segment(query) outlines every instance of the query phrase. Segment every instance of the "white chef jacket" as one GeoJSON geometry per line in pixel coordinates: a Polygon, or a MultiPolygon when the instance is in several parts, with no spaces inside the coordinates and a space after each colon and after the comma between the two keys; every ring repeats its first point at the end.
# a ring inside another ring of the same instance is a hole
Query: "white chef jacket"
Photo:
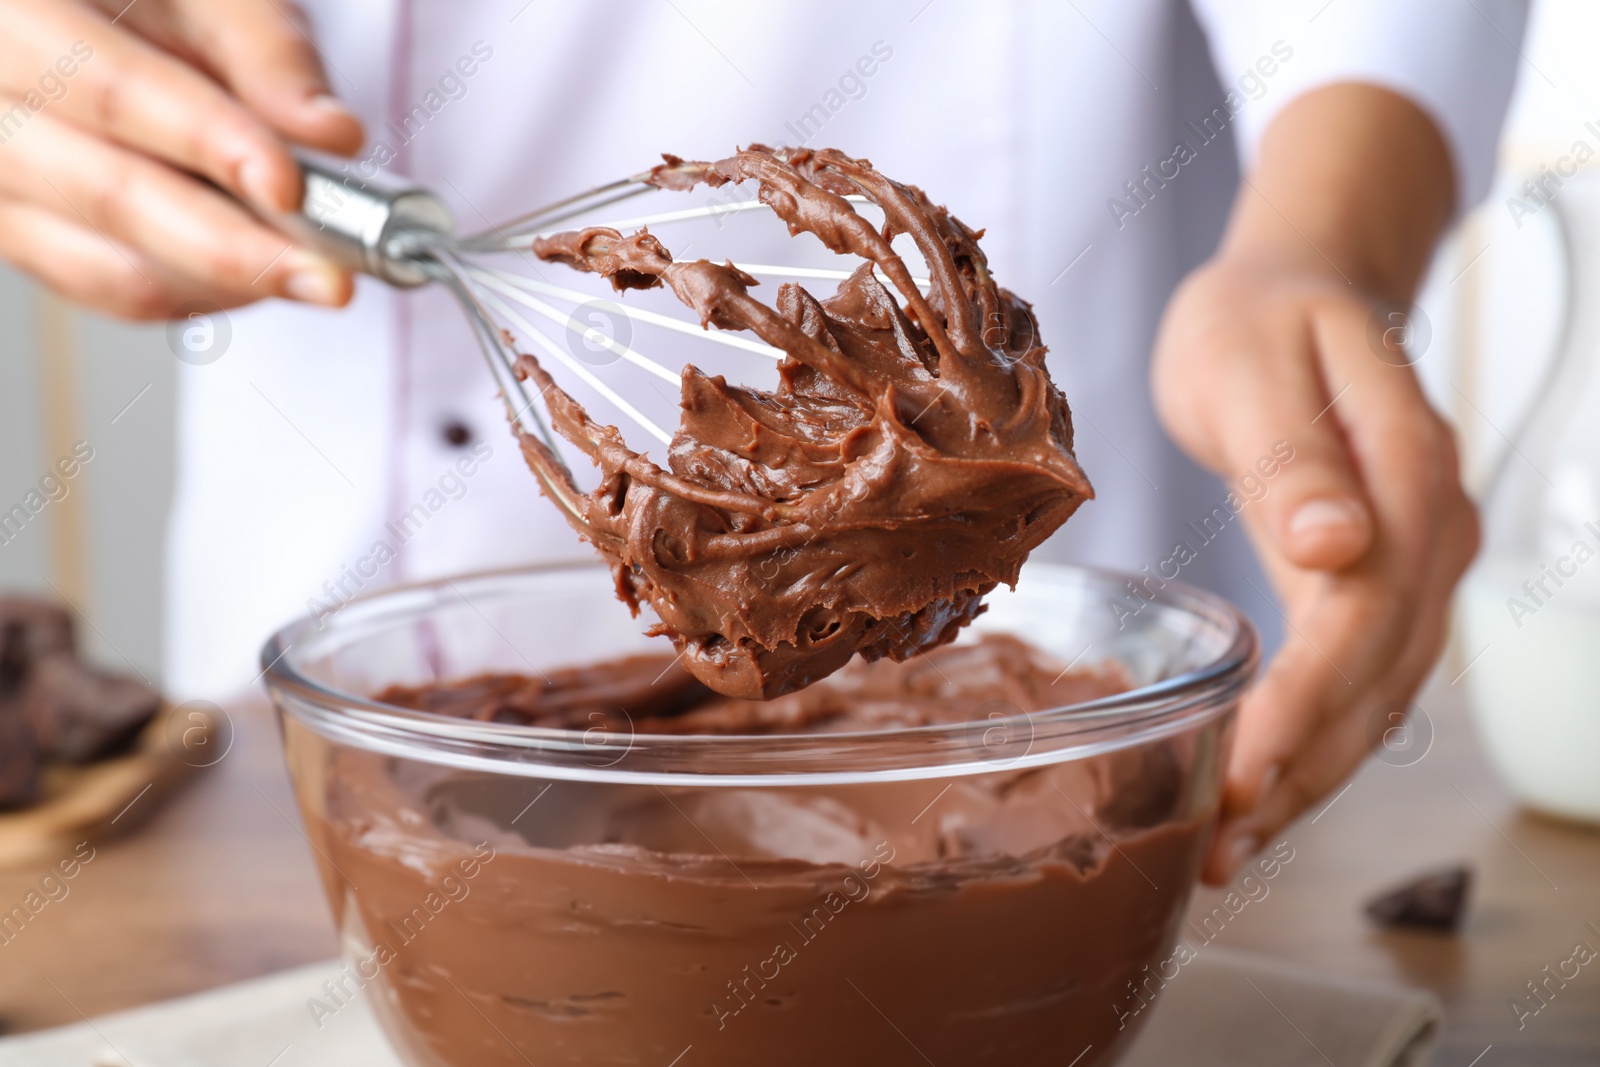
{"type": "MultiPolygon", "coordinates": [[[[1297,94],[1334,80],[1370,80],[1408,94],[1438,121],[1455,157],[1464,208],[1485,195],[1518,58],[1527,0],[1193,0],[935,0],[528,0],[315,0],[307,5],[333,87],[395,156],[387,169],[438,192],[470,230],[646,167],[662,152],[717,159],[744,143],[829,145],[870,159],[887,175],[916,183],[976,228],[999,281],[1034,303],[1056,378],[1075,412],[1078,454],[1099,495],[1037,554],[1136,570],[1167,558],[1229,489],[1191,464],[1160,432],[1149,397],[1147,360],[1160,314],[1176,282],[1215,248],[1238,176],[1266,123],[1297,94]]],[[[384,584],[551,558],[591,558],[525,470],[462,312],[438,287],[403,294],[364,278],[352,307],[336,312],[274,302],[228,313],[232,337],[221,359],[180,368],[178,482],[169,535],[166,685],[179,696],[226,694],[258,677],[257,649],[278,624],[384,584]]],[[[1206,543],[1180,577],[1231,595],[1271,630],[1277,619],[1240,528],[1206,543]]]]}

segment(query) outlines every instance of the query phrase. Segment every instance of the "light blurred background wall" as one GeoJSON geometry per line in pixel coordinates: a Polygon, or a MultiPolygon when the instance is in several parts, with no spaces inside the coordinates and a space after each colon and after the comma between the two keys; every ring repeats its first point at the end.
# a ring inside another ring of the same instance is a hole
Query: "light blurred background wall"
{"type": "MultiPolygon", "coordinates": [[[[0,513],[24,499],[50,467],[79,441],[87,441],[95,453],[64,499],[53,502],[15,538],[0,545],[0,590],[26,590],[64,596],[81,611],[88,651],[110,663],[126,662],[155,679],[160,665],[164,527],[171,494],[177,361],[160,326],[130,326],[72,309],[13,272],[0,266],[0,513]]],[[[1461,226],[1443,249],[1420,302],[1434,332],[1417,364],[1437,404],[1456,419],[1468,452],[1469,471],[1481,471],[1486,456],[1505,446],[1499,428],[1511,426],[1552,342],[1561,278],[1546,227],[1513,225],[1506,201],[1526,174],[1554,164],[1580,137],[1599,147],[1600,132],[1600,68],[1590,53],[1600,37],[1600,4],[1592,0],[1537,0],[1517,97],[1501,156],[1507,184],[1461,226]]],[[[1584,168],[1600,175],[1600,162],[1584,168]]]]}
{"type": "Polygon", "coordinates": [[[177,362],[160,327],[133,326],[78,311],[11,271],[0,269],[0,514],[20,503],[80,440],[93,449],[93,457],[66,486],[66,496],[51,501],[17,535],[0,545],[0,591],[24,590],[65,598],[79,610],[81,638],[92,656],[125,670],[127,663],[154,680],[159,671],[164,534],[173,481],[173,429],[177,362]]]}

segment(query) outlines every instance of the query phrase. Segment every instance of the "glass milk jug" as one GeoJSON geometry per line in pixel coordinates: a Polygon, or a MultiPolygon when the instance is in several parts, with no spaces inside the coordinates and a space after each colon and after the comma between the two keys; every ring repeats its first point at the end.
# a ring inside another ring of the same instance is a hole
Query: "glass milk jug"
{"type": "MultiPolygon", "coordinates": [[[[1569,180],[1547,204],[1563,260],[1565,297],[1555,349],[1517,425],[1502,424],[1505,441],[1483,495],[1484,541],[1480,558],[1462,587],[1458,611],[1461,649],[1468,662],[1462,679],[1491,761],[1513,792],[1525,805],[1557,816],[1600,823],[1600,367],[1600,181],[1569,180]]],[[[1538,353],[1523,353],[1532,365],[1538,353]]]]}

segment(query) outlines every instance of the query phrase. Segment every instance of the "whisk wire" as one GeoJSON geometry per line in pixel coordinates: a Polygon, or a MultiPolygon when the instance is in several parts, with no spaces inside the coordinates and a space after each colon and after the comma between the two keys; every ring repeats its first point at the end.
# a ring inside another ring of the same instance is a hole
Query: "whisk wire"
{"type": "Polygon", "coordinates": [[[439,249],[434,254],[442,268],[431,272],[450,289],[467,312],[467,317],[513,424],[533,430],[553,452],[556,447],[556,438],[527,390],[525,381],[518,377],[514,369],[514,359],[487,309],[462,277],[463,267],[449,252],[439,249]],[[522,401],[520,409],[516,403],[517,398],[522,401]]]}
{"type": "MultiPolygon", "coordinates": [[[[558,309],[519,288],[506,283],[491,273],[469,268],[469,274],[477,282],[526,307],[545,318],[569,328],[575,328],[572,315],[563,313],[558,309]]],[[[674,386],[681,383],[681,376],[671,371],[627,345],[598,331],[592,331],[585,336],[612,353],[674,386]]]]}
{"type": "MultiPolygon", "coordinates": [[[[680,333],[699,337],[712,342],[762,355],[781,361],[786,355],[782,349],[729,332],[710,330],[696,323],[640,308],[631,307],[626,309],[626,314],[633,319],[680,333]]],[[[592,295],[533,279],[498,268],[481,267],[474,265],[472,271],[494,277],[509,285],[535,293],[579,304],[591,303],[595,299],[592,295]]]]}
{"type": "MultiPolygon", "coordinates": [[[[603,397],[663,444],[670,444],[671,436],[563,347],[553,341],[506,301],[492,293],[484,293],[481,298],[483,303],[521,331],[519,335],[531,342],[550,358],[554,358],[603,397]]],[[[507,354],[507,359],[514,364],[514,357],[507,354]]]]}
{"type": "Polygon", "coordinates": [[[458,240],[457,246],[463,251],[505,251],[511,248],[512,240],[526,237],[607,206],[660,190],[634,177],[615,182],[551,204],[488,230],[458,240]]]}
{"type": "MultiPolygon", "coordinates": [[[[770,209],[770,205],[756,198],[710,203],[697,207],[596,223],[594,225],[621,231],[733,214],[770,209]]],[[[864,195],[852,194],[842,198],[853,204],[876,206],[864,195]]]]}

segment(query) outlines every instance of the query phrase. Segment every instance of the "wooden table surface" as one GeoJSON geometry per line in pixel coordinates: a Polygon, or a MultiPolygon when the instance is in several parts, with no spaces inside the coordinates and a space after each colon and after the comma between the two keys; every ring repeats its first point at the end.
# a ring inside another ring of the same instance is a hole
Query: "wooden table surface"
{"type": "MultiPolygon", "coordinates": [[[[1434,735],[1425,757],[1405,767],[1372,760],[1345,792],[1283,834],[1295,857],[1218,931],[1210,943],[1269,954],[1330,974],[1397,980],[1434,990],[1446,1003],[1446,1020],[1436,1067],[1563,1067],[1600,1064],[1600,959],[1586,966],[1519,1028],[1512,1001],[1535,1005],[1525,986],[1570,957],[1578,942],[1600,949],[1600,833],[1522,814],[1490,774],[1457,690],[1438,684],[1421,697],[1434,735]],[[1470,919],[1459,936],[1378,932],[1364,919],[1360,905],[1370,894],[1427,868],[1466,861],[1478,874],[1470,919]]],[[[179,794],[144,812],[145,821],[120,840],[101,841],[64,898],[50,903],[0,950],[0,1029],[13,1032],[50,1026],[261,975],[336,954],[335,937],[291,800],[270,711],[253,697],[230,704],[237,735],[230,755],[179,794]]],[[[7,911],[39,884],[44,869],[0,874],[0,907],[7,911]]],[[[1198,921],[1220,903],[1221,892],[1203,890],[1192,905],[1191,943],[1200,942],[1198,921]]],[[[1263,1026],[1286,1026],[1263,1005],[1263,1026]]]]}

